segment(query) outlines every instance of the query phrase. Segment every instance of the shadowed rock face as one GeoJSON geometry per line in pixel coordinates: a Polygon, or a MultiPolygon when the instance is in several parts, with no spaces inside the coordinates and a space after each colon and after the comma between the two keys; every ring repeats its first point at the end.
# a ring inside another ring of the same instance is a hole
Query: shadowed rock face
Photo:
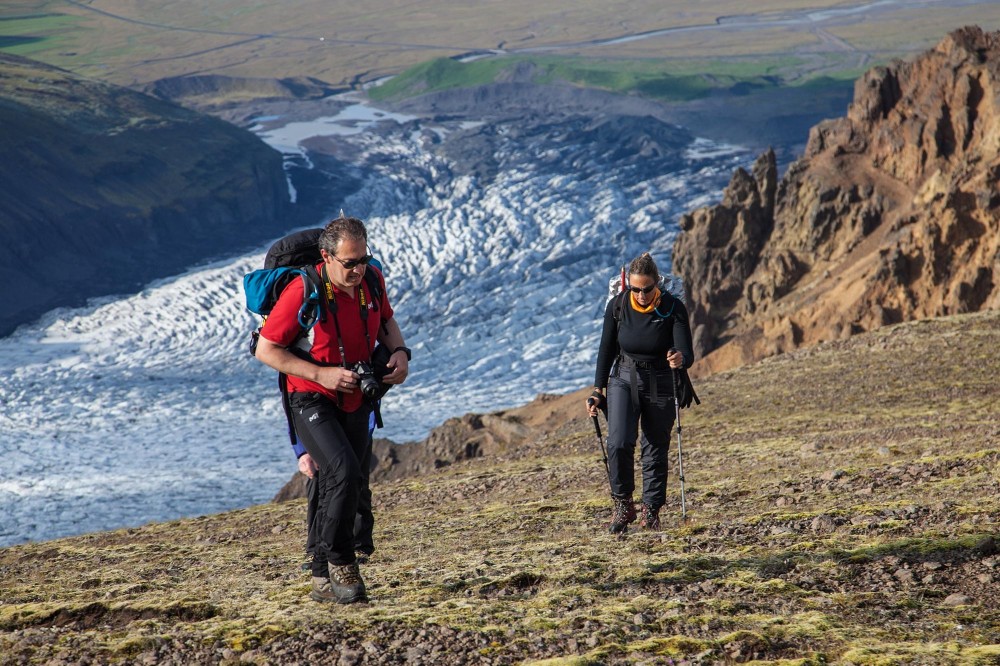
{"type": "Polygon", "coordinates": [[[81,304],[89,297],[128,292],[155,278],[173,274],[195,263],[252,247],[295,225],[281,155],[251,134],[226,123],[129,90],[77,77],[64,70],[0,53],[0,142],[5,150],[0,165],[0,277],[4,296],[0,303],[0,335],[54,307],[81,304]]]}
{"type": "Polygon", "coordinates": [[[778,182],[773,153],[761,155],[750,174],[738,169],[719,205],[696,210],[680,219],[683,232],[674,249],[674,267],[687,283],[696,348],[702,372],[720,370],[801,346],[843,337],[888,324],[1000,306],[1000,35],[971,27],[953,32],[932,50],[909,62],[871,70],[856,83],[854,100],[845,118],[824,122],[812,129],[805,153],[778,182]]]}

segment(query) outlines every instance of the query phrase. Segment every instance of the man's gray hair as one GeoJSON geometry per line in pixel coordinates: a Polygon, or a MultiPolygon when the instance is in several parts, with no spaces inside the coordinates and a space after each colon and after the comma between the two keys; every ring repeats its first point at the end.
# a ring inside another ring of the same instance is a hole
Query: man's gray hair
{"type": "Polygon", "coordinates": [[[364,242],[367,247],[368,238],[366,228],[362,220],[352,217],[346,217],[342,214],[328,223],[319,238],[319,248],[325,250],[328,254],[335,255],[341,242],[346,239],[350,239],[364,242]]]}

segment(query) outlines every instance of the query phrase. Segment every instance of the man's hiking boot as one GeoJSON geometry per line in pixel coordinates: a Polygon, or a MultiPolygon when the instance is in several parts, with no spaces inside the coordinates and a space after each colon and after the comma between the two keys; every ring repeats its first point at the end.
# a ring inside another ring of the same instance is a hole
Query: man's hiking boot
{"type": "Polygon", "coordinates": [[[624,532],[629,524],[635,521],[637,517],[633,501],[630,497],[621,497],[612,495],[613,505],[612,516],[609,531],[614,534],[618,534],[624,532]]]}
{"type": "Polygon", "coordinates": [[[368,600],[365,585],[356,562],[346,565],[338,565],[330,564],[330,573],[331,587],[338,599],[339,603],[351,603],[368,600]]]}
{"type": "Polygon", "coordinates": [[[643,502],[640,512],[640,526],[648,530],[660,530],[660,520],[658,514],[659,508],[654,509],[649,505],[643,502]]]}
{"type": "Polygon", "coordinates": [[[346,565],[338,565],[330,564],[330,578],[313,577],[311,598],[317,601],[344,604],[368,601],[364,582],[360,575],[357,564],[353,563],[346,565]]]}

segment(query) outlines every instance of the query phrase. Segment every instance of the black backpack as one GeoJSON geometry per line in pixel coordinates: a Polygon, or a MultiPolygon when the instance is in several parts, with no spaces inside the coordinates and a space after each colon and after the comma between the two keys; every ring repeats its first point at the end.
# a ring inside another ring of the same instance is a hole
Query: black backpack
{"type": "MultiPolygon", "coordinates": [[[[322,288],[322,280],[315,268],[322,260],[318,244],[323,228],[315,228],[292,233],[276,241],[265,254],[264,267],[245,275],[243,281],[247,309],[262,317],[261,326],[289,282],[297,277],[303,280],[303,302],[299,312],[299,322],[305,335],[318,321],[325,321],[327,310],[336,305],[327,303],[322,288]]],[[[372,297],[373,310],[377,311],[382,297],[381,283],[373,271],[365,271],[364,278],[372,297]]],[[[251,354],[255,353],[260,326],[254,333],[251,345],[251,354]]],[[[381,269],[381,264],[376,260],[372,260],[373,265],[381,269]]]]}

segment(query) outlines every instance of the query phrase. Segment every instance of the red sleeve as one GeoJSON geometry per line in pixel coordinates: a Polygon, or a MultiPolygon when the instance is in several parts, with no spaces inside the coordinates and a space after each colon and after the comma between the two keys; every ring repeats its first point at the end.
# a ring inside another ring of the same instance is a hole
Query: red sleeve
{"type": "Polygon", "coordinates": [[[267,318],[261,330],[261,336],[271,342],[283,347],[287,347],[293,343],[302,330],[298,322],[298,313],[303,301],[303,280],[298,276],[286,285],[273,309],[267,318]]]}

